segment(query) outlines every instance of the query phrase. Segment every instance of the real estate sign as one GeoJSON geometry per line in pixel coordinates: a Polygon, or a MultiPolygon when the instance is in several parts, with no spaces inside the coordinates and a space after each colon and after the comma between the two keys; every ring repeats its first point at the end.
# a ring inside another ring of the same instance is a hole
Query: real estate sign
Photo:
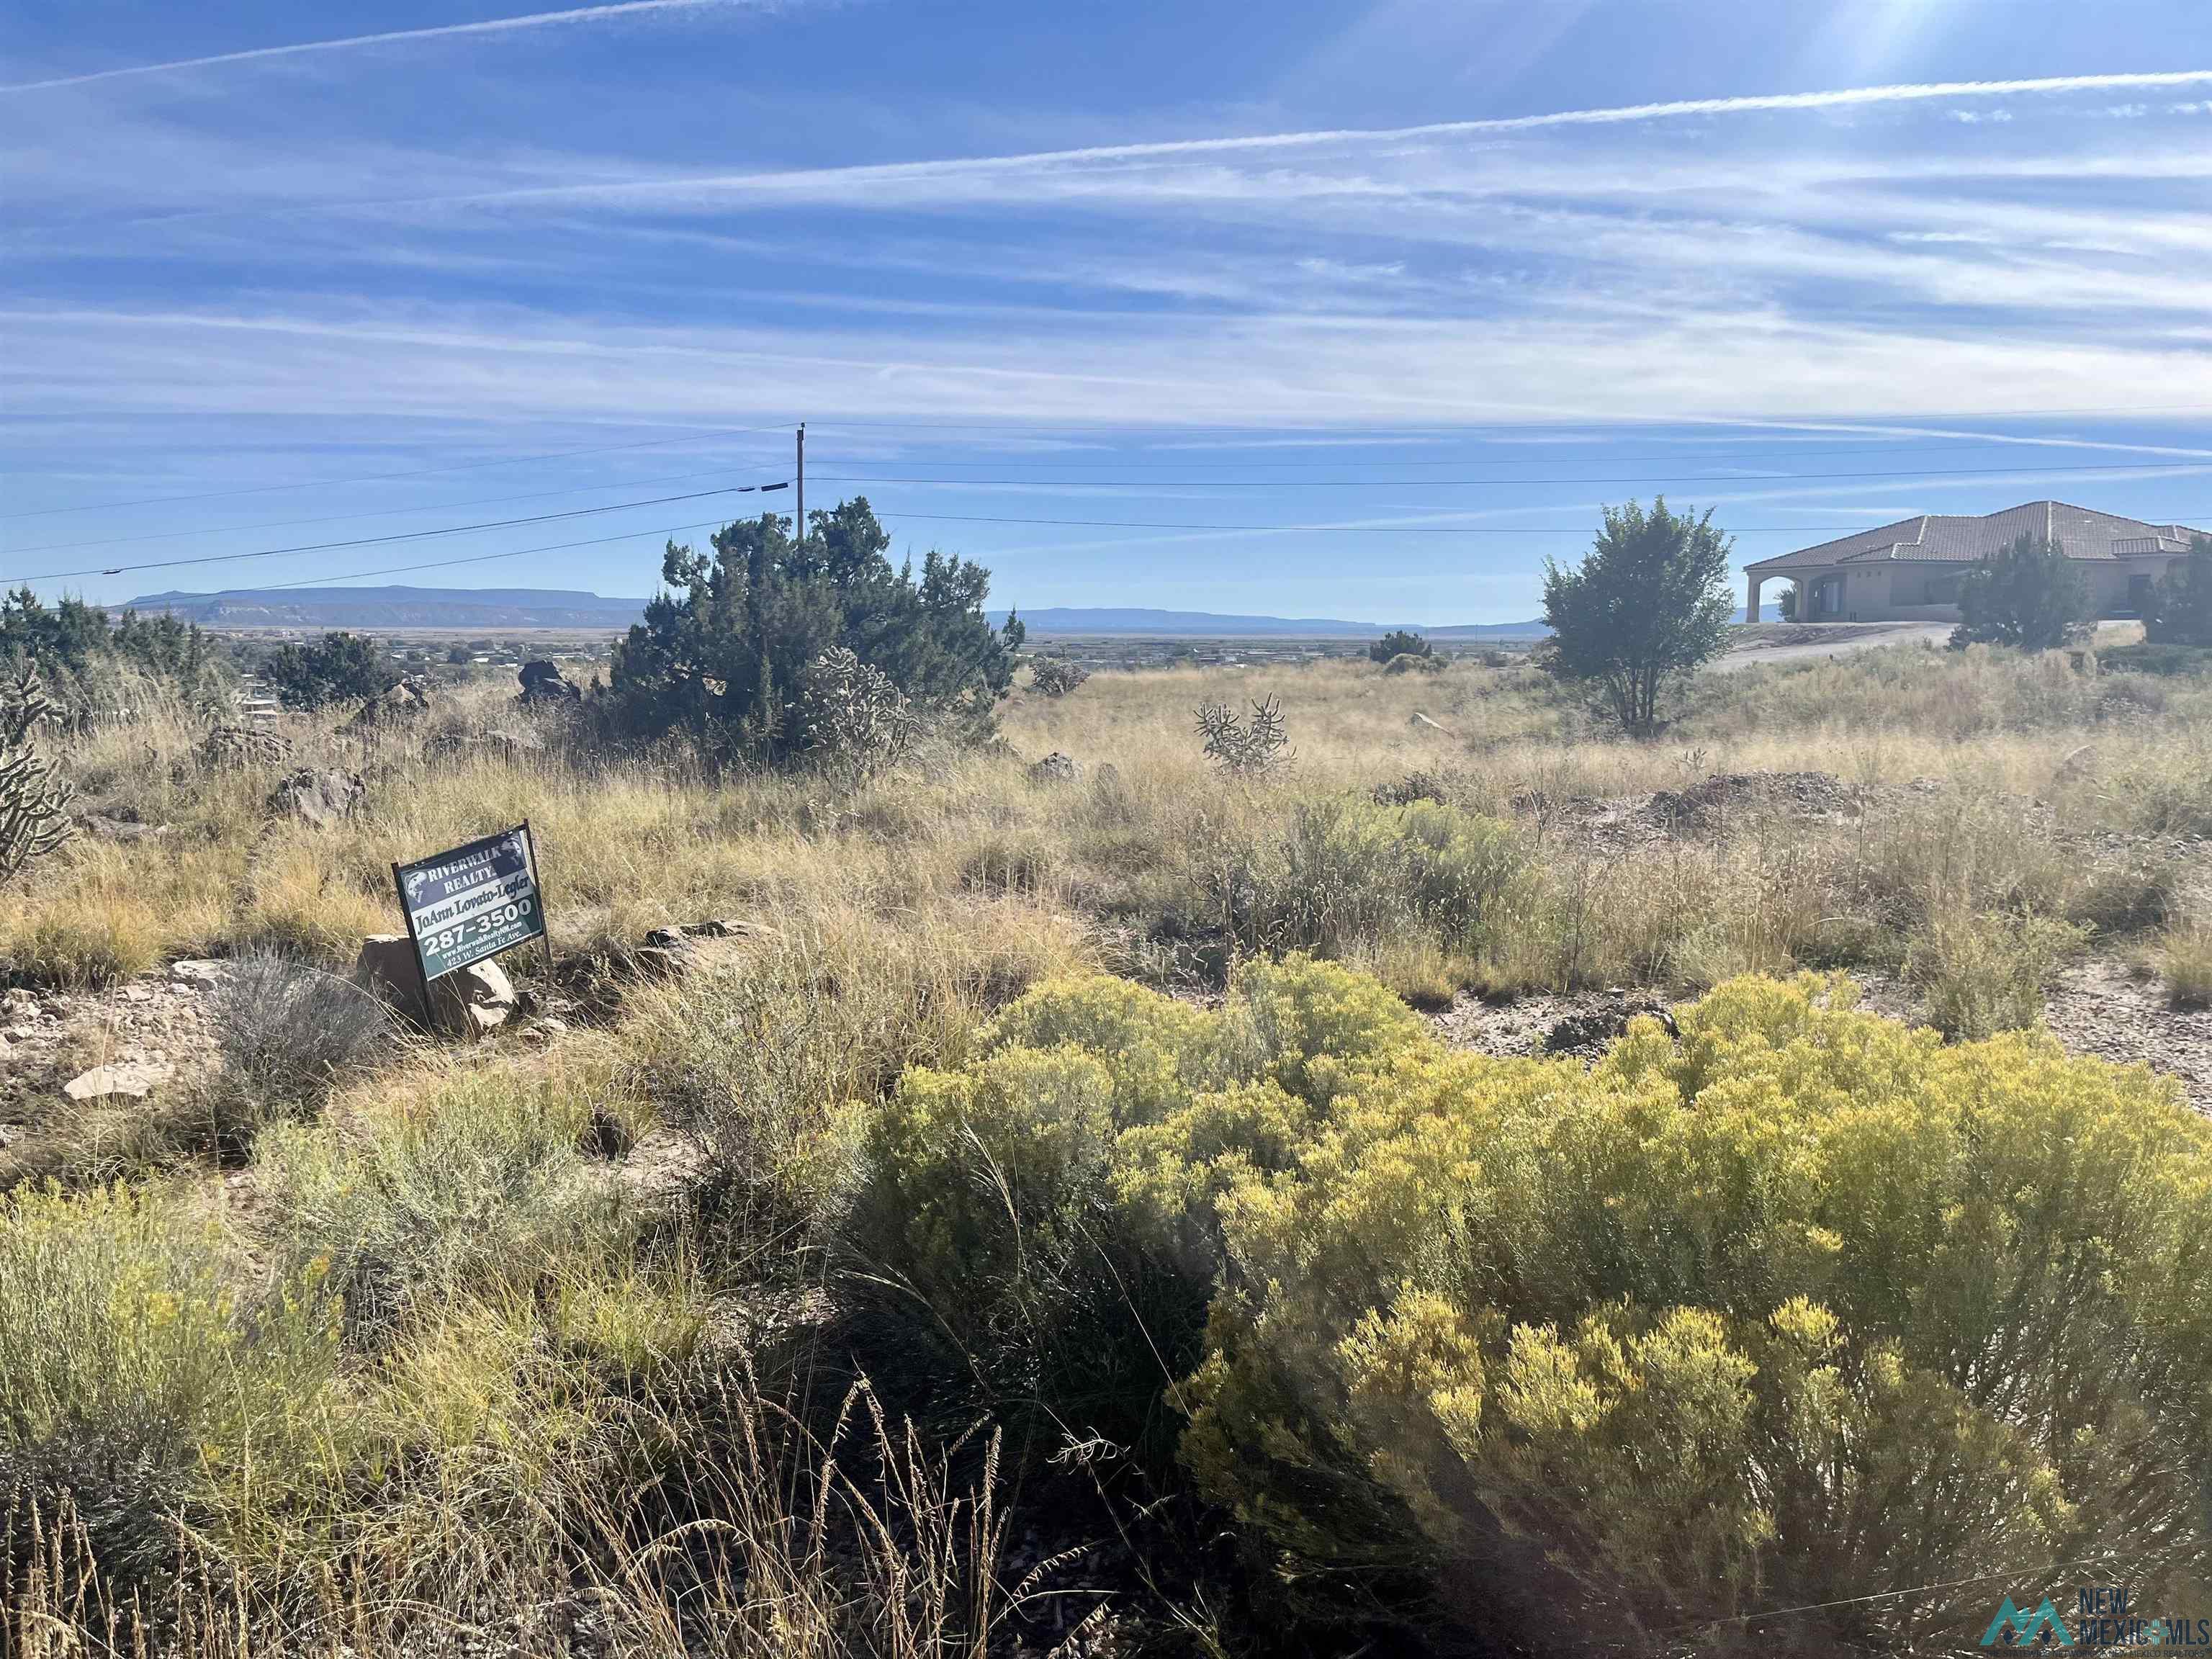
{"type": "Polygon", "coordinates": [[[393,873],[426,982],[544,933],[546,923],[527,822],[410,864],[393,866],[393,873]]]}

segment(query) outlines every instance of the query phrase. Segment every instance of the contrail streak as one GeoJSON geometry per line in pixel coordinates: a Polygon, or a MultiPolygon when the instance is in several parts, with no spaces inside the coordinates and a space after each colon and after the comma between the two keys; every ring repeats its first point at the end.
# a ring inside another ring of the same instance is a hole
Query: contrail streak
{"type": "Polygon", "coordinates": [[[73,87],[106,80],[396,43],[508,32],[566,24],[585,23],[651,12],[694,9],[734,3],[757,3],[757,0],[618,0],[607,3],[491,20],[380,33],[344,38],[255,48],[156,64],[136,65],[0,86],[0,94],[73,87]]]}
{"type": "Polygon", "coordinates": [[[502,200],[545,197],[593,197],[713,189],[777,191],[815,185],[950,178],[1018,168],[1497,134],[1565,127],[1619,125],[1692,116],[1814,110],[1966,98],[1997,98],[2034,94],[2172,88],[2212,84],[2212,69],[1998,80],[1897,84],[1822,91],[1688,100],[1509,117],[1467,119],[1385,129],[1348,128],[1113,144],[995,155],[577,185],[542,186],[457,199],[502,200]]]}

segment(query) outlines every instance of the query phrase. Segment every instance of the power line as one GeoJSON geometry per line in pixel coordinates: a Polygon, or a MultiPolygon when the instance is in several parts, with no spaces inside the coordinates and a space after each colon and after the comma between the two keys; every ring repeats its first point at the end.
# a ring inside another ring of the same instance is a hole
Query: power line
{"type": "MultiPolygon", "coordinates": [[[[1686,462],[1771,456],[1776,449],[1754,449],[1614,453],[1585,457],[1538,455],[1489,457],[1395,458],[1370,464],[1395,467],[1599,464],[1620,460],[1678,460],[1686,462]]],[[[2016,450],[2025,443],[2051,447],[2169,453],[2175,446],[2154,444],[2130,445],[2108,440],[2048,438],[1852,446],[1798,445],[1778,438],[1775,443],[1789,455],[1921,453],[1982,449],[2016,450]]],[[[1152,465],[1233,465],[1241,468],[1307,466],[1309,459],[1232,459],[1206,456],[1185,461],[1153,461],[1152,465]]],[[[1057,465],[1120,465],[1127,458],[1115,455],[1087,464],[1082,457],[1057,453],[1034,457],[1036,464],[1057,465]]],[[[988,461],[964,462],[936,458],[934,466],[995,466],[1023,464],[1024,456],[1001,456],[988,461]]],[[[1314,447],[1350,448],[1357,441],[1314,447]]],[[[2204,461],[2212,464],[2212,450],[2202,452],[2204,461]]],[[[1158,449],[1161,446],[1133,446],[1140,449],[1158,449]]]]}
{"type": "Polygon", "coordinates": [[[333,488],[496,466],[526,465],[542,461],[697,441],[710,438],[782,429],[781,423],[772,426],[708,429],[684,436],[459,464],[342,479],[309,480],[186,495],[80,505],[0,514],[0,521],[149,505],[179,503],[309,488],[333,488]]]}
{"type": "Polygon", "coordinates": [[[50,544],[0,550],[0,556],[15,556],[37,552],[125,545],[149,541],[224,533],[231,533],[449,510],[600,490],[623,489],[726,474],[730,467],[720,466],[680,475],[664,475],[484,498],[332,514],[282,521],[262,521],[246,525],[207,526],[110,538],[93,538],[65,544],[50,544]]]}
{"type": "MultiPolygon", "coordinates": [[[[1365,525],[1357,524],[1206,524],[1176,521],[1141,521],[930,514],[878,507],[874,509],[883,517],[931,521],[1122,529],[1148,529],[1236,532],[1323,532],[1340,534],[1501,535],[1567,534],[1588,536],[1595,533],[1592,523],[1570,526],[1492,526],[1365,525]]],[[[1772,533],[1839,535],[1880,528],[1898,520],[1846,526],[1717,526],[1728,534],[1772,533]]],[[[2211,507],[2191,512],[2212,514],[2211,507]]]]}
{"type": "Polygon", "coordinates": [[[681,525],[627,532],[616,535],[539,546],[506,552],[319,576],[266,584],[265,590],[312,586],[325,583],[354,580],[369,577],[478,564],[545,552],[602,545],[643,536],[672,536],[684,532],[716,527],[721,520],[712,520],[681,525]]]}
{"type": "Polygon", "coordinates": [[[999,484],[1051,487],[1202,488],[1215,489],[1388,488],[1504,488],[1605,483],[1645,483],[1739,484],[1771,482],[2002,476],[2057,472],[2212,472],[2212,456],[2203,460],[2177,463],[2074,464],[1941,470],[1920,468],[1838,472],[1765,471],[1705,477],[1681,474],[1483,479],[1325,479],[1263,480],[983,477],[958,478],[884,475],[817,475],[837,482],[969,486],[999,484]]]}
{"type": "Polygon", "coordinates": [[[119,574],[126,571],[159,569],[232,562],[405,541],[559,520],[642,507],[742,493],[779,490],[788,487],[787,482],[732,487],[507,520],[280,548],[0,579],[10,583],[58,580],[77,576],[119,574]]]}

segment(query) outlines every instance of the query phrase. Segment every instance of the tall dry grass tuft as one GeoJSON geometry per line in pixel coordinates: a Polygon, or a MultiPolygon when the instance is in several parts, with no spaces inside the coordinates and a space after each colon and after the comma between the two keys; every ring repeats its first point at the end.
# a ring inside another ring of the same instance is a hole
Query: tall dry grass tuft
{"type": "Polygon", "coordinates": [[[74,1499],[16,1492],[0,1533],[0,1651],[33,1659],[249,1659],[253,1656],[495,1650],[547,1656],[597,1650],[653,1659],[935,1659],[989,1653],[1047,1599],[1039,1586],[1050,1561],[1010,1585],[1000,1578],[1011,1517],[1000,1501],[1000,1444],[993,1432],[934,1451],[858,1383],[821,1435],[741,1367],[627,1410],[593,1436],[588,1452],[551,1470],[536,1500],[545,1527],[480,1531],[459,1493],[448,1511],[416,1515],[405,1535],[356,1538],[336,1552],[270,1575],[242,1574],[191,1528],[172,1528],[162,1572],[143,1582],[116,1580],[74,1499]]]}

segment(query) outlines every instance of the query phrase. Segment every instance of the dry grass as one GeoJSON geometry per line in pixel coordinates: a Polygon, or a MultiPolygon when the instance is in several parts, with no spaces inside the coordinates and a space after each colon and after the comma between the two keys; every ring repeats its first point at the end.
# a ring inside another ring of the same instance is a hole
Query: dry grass
{"type": "Polygon", "coordinates": [[[90,810],[168,829],[142,842],[82,840],[0,898],[0,961],[13,981],[99,985],[179,956],[274,950],[328,966],[398,921],[389,864],[526,817],[538,835],[557,951],[613,957],[655,926],[737,915],[751,927],[688,980],[628,988],[611,1028],[486,1056],[410,1048],[252,1118],[223,1150],[244,1168],[222,1177],[147,1116],[82,1121],[76,1177],[164,1167],[163,1179],[112,1193],[0,1196],[0,1479],[19,1498],[0,1541],[7,1651],[385,1652],[497,1638],[518,1652],[848,1656],[981,1655],[1027,1589],[997,1582],[1005,1527],[988,1432],[933,1452],[871,1394],[753,1372],[780,1344],[751,1337],[751,1298],[803,1290],[849,1184],[847,1105],[880,1097],[908,1066],[962,1066],[981,1022],[1036,980],[1093,966],[1210,993],[1240,955],[1310,947],[1364,966],[1422,1005],[1460,993],[1639,983],[1692,990],[1741,973],[1857,962],[1909,968],[1962,1032],[2027,1018],[2057,952],[2086,932],[2156,952],[2175,1000],[2212,997],[2212,942],[2177,915],[2183,856],[2160,838],[2212,832],[2212,686],[2075,673],[2063,660],[1902,651],[1702,682],[1662,743],[1621,744],[1523,667],[1391,676],[1365,664],[1097,675],[1069,696],[1013,696],[997,750],[928,750],[878,779],[707,778],[677,761],[581,753],[546,721],[533,750],[490,744],[425,760],[425,739],[527,724],[492,687],[455,696],[423,730],[364,743],[294,720],[292,765],[339,765],[367,779],[368,805],[330,830],[264,818],[277,768],[210,768],[181,719],[94,735],[73,760],[90,810]],[[1864,814],[1834,824],[1750,809],[1707,834],[1603,842],[1577,826],[1571,798],[1637,798],[1720,773],[1812,769],[1864,791],[1864,814]],[[1224,778],[1201,757],[1191,710],[1204,699],[1279,701],[1298,759],[1279,775],[1224,778]],[[673,1172],[674,1203],[605,1153],[643,1138],[673,1172]],[[1058,749],[1084,763],[1077,781],[1032,782],[1024,760],[1058,749]]]}

